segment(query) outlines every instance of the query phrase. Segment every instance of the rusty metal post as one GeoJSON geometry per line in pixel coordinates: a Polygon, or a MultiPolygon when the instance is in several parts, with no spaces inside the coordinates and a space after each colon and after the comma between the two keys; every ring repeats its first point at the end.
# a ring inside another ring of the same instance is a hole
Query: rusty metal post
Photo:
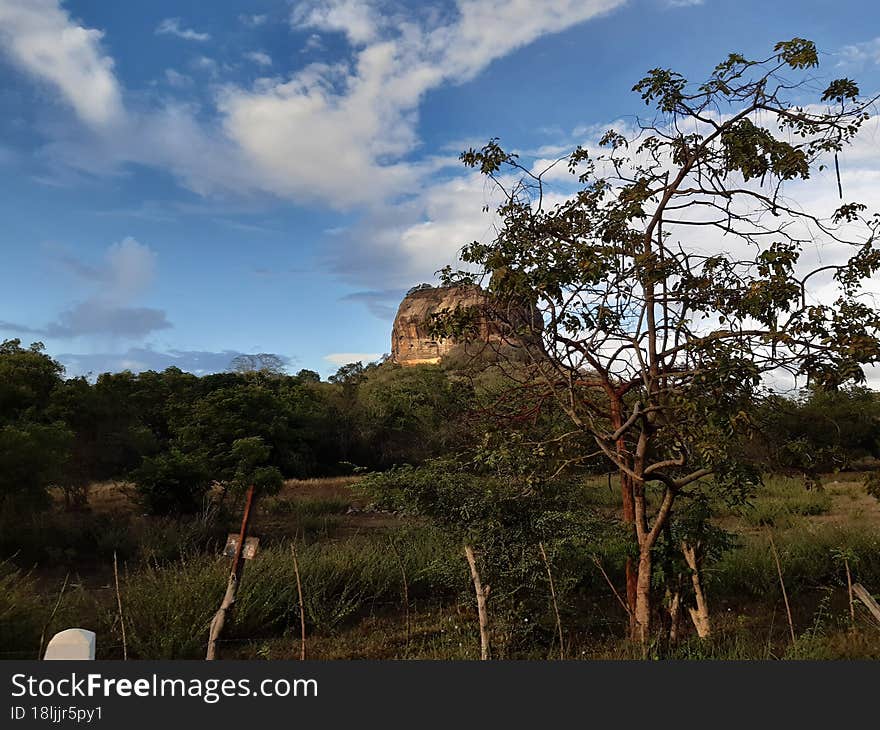
{"type": "Polygon", "coordinates": [[[247,535],[254,494],[254,486],[250,485],[246,495],[244,511],[239,537],[236,547],[226,591],[220,606],[211,622],[206,660],[213,660],[217,658],[217,643],[222,633],[228,611],[232,609],[235,602],[237,591],[244,565],[242,554],[247,535]]]}

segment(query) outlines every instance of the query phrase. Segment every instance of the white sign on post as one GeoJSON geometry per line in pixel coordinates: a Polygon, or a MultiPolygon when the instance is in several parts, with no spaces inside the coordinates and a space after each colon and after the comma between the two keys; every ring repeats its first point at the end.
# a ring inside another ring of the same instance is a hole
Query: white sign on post
{"type": "Polygon", "coordinates": [[[71,628],[55,634],[49,642],[44,655],[44,660],[95,660],[96,633],[88,630],[79,628],[71,628]]]}

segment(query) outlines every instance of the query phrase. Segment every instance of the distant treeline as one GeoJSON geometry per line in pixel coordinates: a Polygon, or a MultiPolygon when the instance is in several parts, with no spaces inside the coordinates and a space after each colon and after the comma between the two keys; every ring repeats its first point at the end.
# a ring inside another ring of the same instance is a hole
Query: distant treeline
{"type": "MultiPolygon", "coordinates": [[[[323,383],[317,373],[305,369],[293,376],[266,370],[218,373],[199,377],[171,367],[162,372],[100,374],[93,383],[83,377],[64,379],[62,366],[45,353],[39,343],[24,348],[17,339],[0,343],[0,499],[34,507],[44,502],[49,484],[63,488],[72,507],[90,482],[114,479],[158,480],[198,498],[213,481],[233,481],[243,462],[236,441],[256,441],[269,452],[246,466],[275,468],[284,478],[303,478],[350,473],[356,469],[381,469],[396,463],[416,463],[445,451],[463,434],[455,422],[471,400],[469,384],[438,369],[350,364],[323,383]]],[[[182,498],[164,508],[191,508],[194,500],[182,498]]]]}
{"type": "MultiPolygon", "coordinates": [[[[493,430],[508,442],[559,427],[551,416],[505,421],[503,404],[515,398],[522,414],[522,399],[541,394],[484,374],[476,378],[436,366],[401,368],[391,363],[345,365],[325,382],[312,370],[289,375],[267,369],[196,376],[172,367],[162,372],[100,374],[93,383],[83,377],[64,379],[62,366],[43,351],[39,343],[24,348],[17,339],[0,343],[0,502],[33,508],[45,504],[48,486],[61,487],[71,508],[82,502],[89,483],[113,479],[136,481],[146,508],[157,513],[194,510],[212,483],[235,487],[255,478],[273,486],[282,478],[304,478],[385,469],[396,464],[414,464],[461,449],[474,448],[493,430]]],[[[790,469],[808,474],[850,467],[858,459],[880,457],[880,407],[876,393],[865,387],[836,392],[809,391],[796,398],[774,397],[767,400],[759,413],[748,415],[760,424],[761,437],[744,446],[752,459],[774,469],[790,469]]]]}

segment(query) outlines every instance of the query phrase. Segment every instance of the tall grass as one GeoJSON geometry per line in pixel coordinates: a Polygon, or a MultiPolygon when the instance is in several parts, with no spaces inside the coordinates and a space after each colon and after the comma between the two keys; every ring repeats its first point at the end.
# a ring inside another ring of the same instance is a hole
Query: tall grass
{"type": "MultiPolygon", "coordinates": [[[[837,556],[842,549],[854,555],[854,578],[874,586],[880,586],[880,534],[869,528],[831,525],[815,526],[806,525],[801,529],[778,533],[774,538],[778,546],[783,574],[787,590],[793,595],[806,589],[829,585],[840,585],[844,579],[843,568],[837,556]]],[[[779,588],[778,576],[767,538],[760,533],[742,543],[740,547],[727,553],[708,573],[710,589],[717,595],[733,598],[764,598],[769,594],[775,595],[779,588]]]]}
{"type": "Polygon", "coordinates": [[[754,498],[749,504],[734,508],[733,513],[743,518],[746,524],[753,526],[767,525],[782,528],[790,527],[796,522],[798,517],[805,517],[826,514],[830,511],[832,504],[831,494],[824,490],[806,489],[802,480],[788,477],[772,476],[766,478],[754,498]]]}
{"type": "Polygon", "coordinates": [[[44,619],[42,615],[44,611],[36,589],[35,579],[6,562],[0,562],[0,659],[35,658],[44,619]]]}
{"type": "MultiPolygon", "coordinates": [[[[396,553],[384,536],[357,536],[343,541],[314,543],[297,548],[307,622],[310,632],[334,633],[352,619],[387,607],[400,608],[403,592],[402,561],[408,578],[409,595],[412,600],[455,594],[467,584],[464,566],[450,553],[453,547],[440,532],[429,527],[399,531],[395,537],[396,553]]],[[[150,565],[124,577],[122,589],[129,637],[129,649],[133,656],[155,658],[197,658],[203,655],[208,626],[222,596],[229,567],[228,560],[199,555],[163,565],[150,565]]],[[[282,635],[298,622],[299,610],[294,569],[289,544],[281,543],[260,552],[254,561],[247,563],[225,642],[238,643],[282,635]]]]}

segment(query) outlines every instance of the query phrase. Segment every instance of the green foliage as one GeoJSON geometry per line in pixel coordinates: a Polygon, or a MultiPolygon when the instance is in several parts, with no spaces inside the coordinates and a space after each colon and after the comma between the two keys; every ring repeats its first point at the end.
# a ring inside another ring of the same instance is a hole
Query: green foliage
{"type": "Polygon", "coordinates": [[[145,508],[152,514],[162,515],[166,514],[193,513],[202,507],[204,499],[211,482],[210,471],[207,465],[197,457],[173,449],[165,453],[145,459],[139,468],[133,474],[139,497],[145,508]]]}
{"type": "MultiPolygon", "coordinates": [[[[435,599],[460,591],[466,583],[466,566],[459,560],[458,571],[450,568],[453,547],[440,531],[418,527],[395,535],[393,550],[385,538],[354,538],[341,542],[299,546],[297,552],[309,632],[333,633],[356,617],[386,604],[399,605],[402,594],[403,568],[408,578],[408,588],[411,599],[435,599]]],[[[160,566],[150,563],[125,576],[121,590],[125,601],[130,652],[140,658],[201,658],[204,654],[208,627],[224,590],[229,567],[228,562],[201,555],[189,555],[160,566]]],[[[299,623],[299,608],[296,580],[290,546],[283,544],[260,551],[257,559],[248,563],[226,638],[232,644],[280,634],[299,623]]]]}
{"type": "Polygon", "coordinates": [[[48,404],[53,391],[59,384],[63,370],[62,366],[43,352],[44,348],[42,343],[34,343],[28,348],[22,348],[20,340],[13,339],[0,342],[0,423],[7,423],[29,416],[38,416],[48,404]]]}
{"type": "Polygon", "coordinates": [[[561,601],[581,584],[590,553],[602,551],[601,544],[616,534],[616,523],[597,514],[586,506],[581,486],[565,482],[548,484],[517,475],[503,454],[497,462],[474,472],[474,464],[464,465],[448,459],[430,461],[421,467],[404,466],[366,477],[359,485],[382,506],[428,518],[463,543],[471,544],[478,554],[483,582],[492,587],[491,610],[498,635],[509,649],[528,641],[535,632],[552,635],[554,623],[542,547],[552,565],[557,599],[561,601]]]}
{"type": "Polygon", "coordinates": [[[242,493],[251,485],[260,490],[260,494],[271,495],[279,491],[283,482],[283,477],[277,467],[264,465],[269,460],[272,449],[264,443],[261,437],[251,437],[234,440],[230,452],[231,459],[236,462],[235,472],[230,484],[236,492],[242,493]]]}
{"type": "MultiPolygon", "coordinates": [[[[775,539],[779,552],[786,588],[791,598],[823,585],[840,585],[844,579],[839,559],[840,549],[845,549],[859,567],[853,578],[874,586],[880,579],[880,539],[874,529],[828,525],[777,534],[775,539]]],[[[709,585],[713,592],[727,596],[739,596],[760,599],[768,595],[778,595],[780,589],[774,558],[764,535],[759,535],[736,549],[725,554],[709,575],[709,585]]]]}
{"type": "Polygon", "coordinates": [[[833,390],[813,387],[792,400],[775,394],[767,398],[756,412],[755,419],[760,435],[753,445],[755,455],[768,468],[798,470],[807,474],[848,469],[861,460],[880,457],[880,400],[875,392],[865,387],[855,386],[849,388],[833,390]]]}
{"type": "Polygon", "coordinates": [[[19,340],[8,340],[0,343],[0,507],[7,509],[16,505],[33,509],[47,505],[46,488],[61,477],[61,470],[68,458],[72,435],[63,423],[51,419],[47,409],[54,392],[60,385],[63,368],[43,352],[43,344],[35,343],[26,349],[22,348],[19,340]]]}
{"type": "Polygon", "coordinates": [[[208,628],[222,596],[228,574],[228,563],[224,560],[211,559],[205,556],[185,556],[174,562],[162,567],[147,563],[141,570],[125,575],[120,589],[125,601],[127,639],[132,657],[163,659],[192,659],[204,657],[208,628]]]}

